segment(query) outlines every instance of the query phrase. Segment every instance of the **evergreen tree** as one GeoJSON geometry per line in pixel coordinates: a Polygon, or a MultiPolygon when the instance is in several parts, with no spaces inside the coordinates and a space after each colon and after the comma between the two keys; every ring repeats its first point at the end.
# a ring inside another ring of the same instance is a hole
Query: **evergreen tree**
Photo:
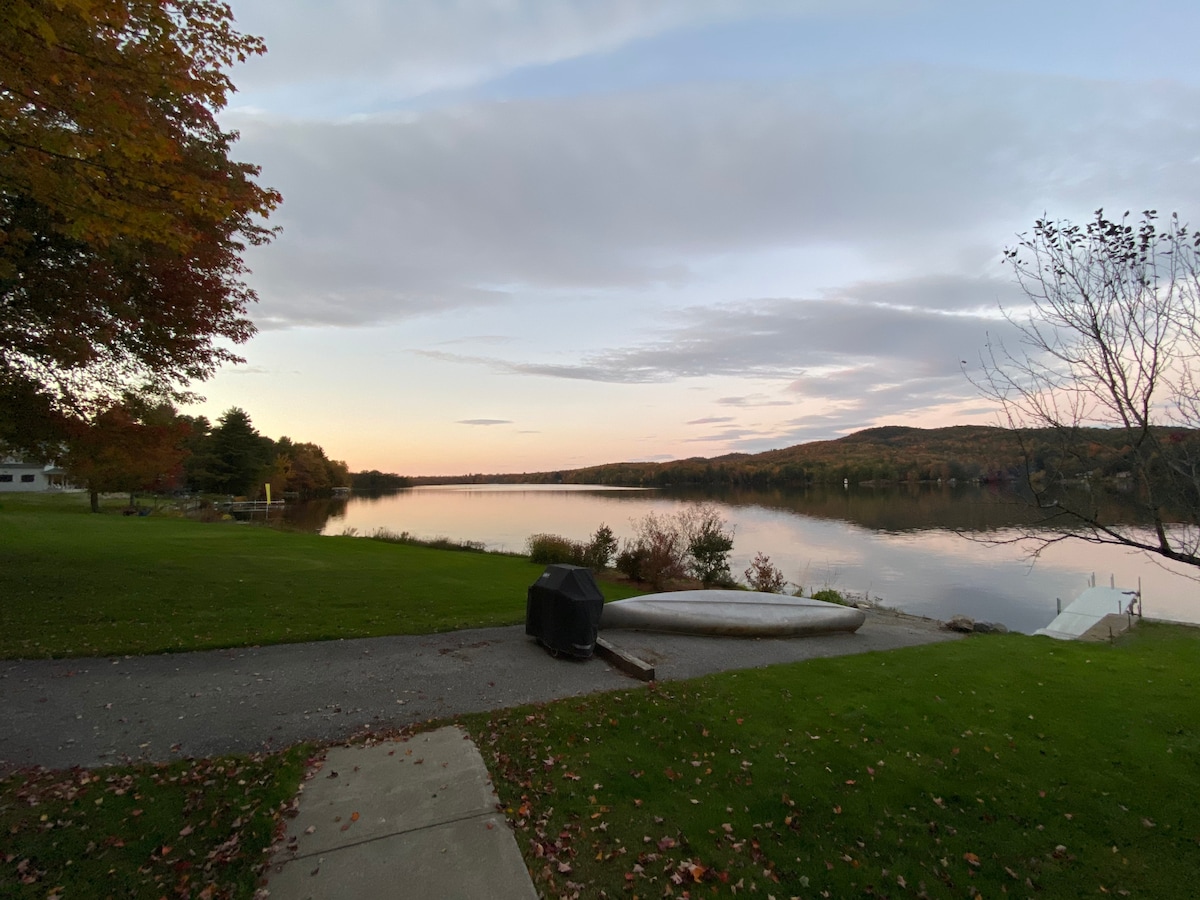
{"type": "Polygon", "coordinates": [[[211,433],[209,444],[210,466],[207,482],[200,485],[205,491],[238,495],[248,494],[253,490],[271,457],[272,442],[263,436],[253,427],[249,415],[242,409],[234,407],[224,413],[211,433]]]}

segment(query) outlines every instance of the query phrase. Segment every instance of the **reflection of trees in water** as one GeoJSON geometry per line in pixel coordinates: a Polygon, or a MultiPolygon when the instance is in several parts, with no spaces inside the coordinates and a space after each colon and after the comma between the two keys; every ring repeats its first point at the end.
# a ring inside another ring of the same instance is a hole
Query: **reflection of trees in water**
{"type": "Polygon", "coordinates": [[[331,519],[344,518],[348,499],[339,497],[302,501],[289,501],[285,508],[283,519],[285,526],[291,529],[314,533],[320,533],[331,519]]]}
{"type": "MultiPolygon", "coordinates": [[[[735,506],[754,506],[787,511],[806,516],[848,522],[876,531],[899,532],[944,529],[971,532],[986,532],[1024,526],[1035,526],[1046,517],[1047,512],[1033,507],[1030,496],[1014,486],[995,485],[904,484],[880,487],[815,485],[805,490],[788,490],[683,488],[664,491],[664,496],[687,500],[711,500],[735,506]]],[[[1134,507],[1117,494],[1106,492],[1095,494],[1100,507],[1110,521],[1126,524],[1144,524],[1136,519],[1134,507]]]]}
{"type": "MultiPolygon", "coordinates": [[[[644,491],[604,492],[603,499],[612,502],[644,502],[648,496],[687,502],[718,502],[734,507],[759,507],[822,519],[843,521],[880,532],[903,532],[933,530],[952,530],[978,533],[1038,525],[1048,514],[1033,507],[1029,495],[1014,486],[998,485],[899,484],[879,487],[816,485],[805,490],[703,487],[683,487],[644,491]]],[[[288,503],[283,519],[286,527],[318,534],[333,521],[332,533],[338,533],[337,520],[345,517],[348,501],[360,506],[391,502],[398,492],[374,495],[354,494],[351,499],[333,498],[288,503]]],[[[1108,520],[1123,524],[1146,524],[1135,517],[1136,508],[1117,493],[1097,490],[1093,497],[1108,520]]],[[[581,499],[598,495],[578,490],[581,499]]],[[[1083,491],[1087,488],[1076,487],[1069,490],[1083,491]]],[[[546,528],[556,527],[548,521],[546,528]]]]}

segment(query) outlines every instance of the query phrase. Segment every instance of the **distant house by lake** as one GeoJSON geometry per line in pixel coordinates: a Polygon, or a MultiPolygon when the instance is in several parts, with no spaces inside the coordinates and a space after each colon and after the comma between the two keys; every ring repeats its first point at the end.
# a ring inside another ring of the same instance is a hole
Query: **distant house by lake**
{"type": "Polygon", "coordinates": [[[0,492],[34,492],[56,490],[61,490],[67,487],[64,470],[52,464],[37,462],[28,462],[4,457],[0,462],[0,492]]]}

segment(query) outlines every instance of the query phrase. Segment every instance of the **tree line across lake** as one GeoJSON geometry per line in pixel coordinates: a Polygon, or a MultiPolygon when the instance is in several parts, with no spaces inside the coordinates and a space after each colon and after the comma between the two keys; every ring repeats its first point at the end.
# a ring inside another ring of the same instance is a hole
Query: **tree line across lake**
{"type": "MultiPolygon", "coordinates": [[[[1078,429],[1071,442],[1063,442],[1061,434],[1051,429],[1013,430],[999,427],[965,425],[931,429],[896,426],[873,427],[835,440],[811,442],[755,454],[735,453],[712,458],[694,458],[665,462],[622,462],[568,470],[513,474],[494,474],[412,479],[417,484],[476,482],[515,483],[570,483],[638,487],[697,485],[724,487],[802,487],[814,484],[861,484],[940,482],[1013,482],[1031,480],[1046,482],[1081,479],[1123,481],[1131,470],[1129,437],[1123,430],[1096,428],[1078,429]]],[[[1169,444],[1194,452],[1200,449],[1200,432],[1187,429],[1163,429],[1169,444]]]]}
{"type": "MultiPolygon", "coordinates": [[[[1067,446],[1053,430],[1018,431],[988,426],[956,426],[934,429],[892,426],[867,429],[836,440],[812,442],[756,454],[740,454],[662,462],[622,462],[571,470],[430,477],[412,477],[372,470],[351,473],[345,461],[330,460],[320,445],[284,437],[273,439],[257,432],[245,410],[231,407],[213,425],[205,417],[181,415],[168,406],[137,410],[117,405],[70,439],[62,460],[71,480],[94,491],[185,491],[259,497],[269,483],[273,496],[320,497],[345,486],[362,493],[379,493],[421,484],[472,483],[592,484],[637,487],[696,485],[715,487],[797,488],[815,484],[869,484],[939,482],[1067,482],[1084,480],[1131,488],[1126,433],[1112,429],[1085,429],[1067,446]]],[[[1177,428],[1164,436],[1166,444],[1180,447],[1184,457],[1193,457],[1200,442],[1200,431],[1177,428]]]]}

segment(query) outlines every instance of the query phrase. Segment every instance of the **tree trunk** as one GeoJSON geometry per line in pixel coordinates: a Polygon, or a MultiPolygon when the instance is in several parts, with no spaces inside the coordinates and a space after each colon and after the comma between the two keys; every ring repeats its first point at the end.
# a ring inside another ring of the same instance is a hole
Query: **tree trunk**
{"type": "Polygon", "coordinates": [[[92,513],[99,513],[99,504],[98,491],[94,489],[89,489],[90,501],[90,508],[92,513]]]}

